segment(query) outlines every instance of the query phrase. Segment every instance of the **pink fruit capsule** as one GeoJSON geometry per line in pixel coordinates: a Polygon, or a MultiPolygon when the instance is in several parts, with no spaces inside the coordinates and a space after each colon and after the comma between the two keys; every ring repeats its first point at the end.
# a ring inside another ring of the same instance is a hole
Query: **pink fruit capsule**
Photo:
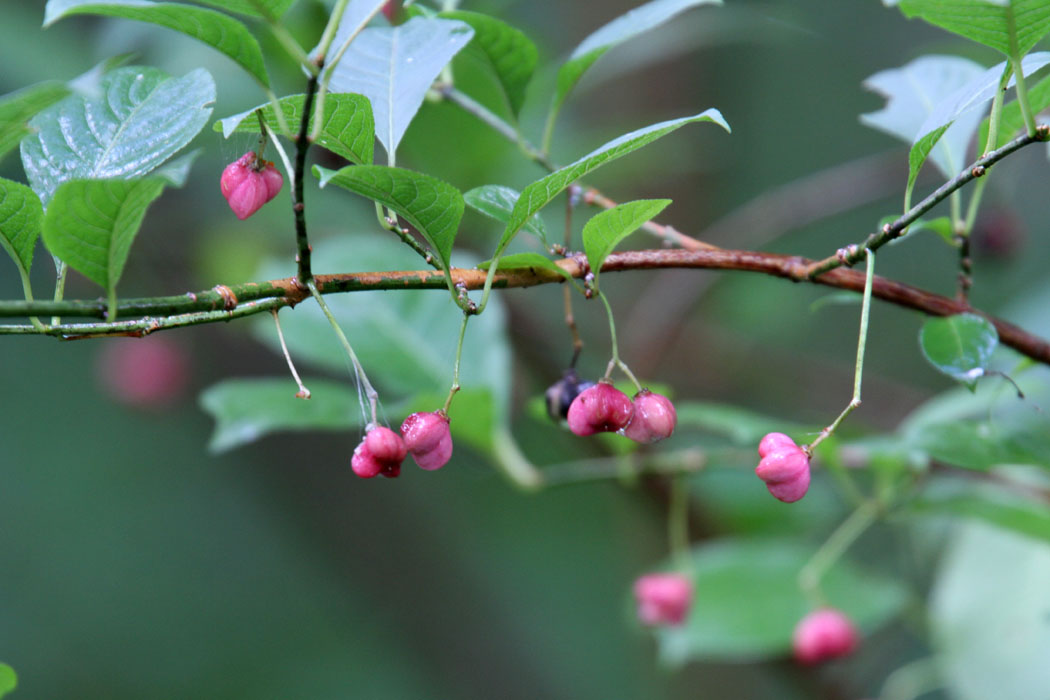
{"type": "Polygon", "coordinates": [[[220,179],[220,190],[237,217],[242,220],[247,218],[278,194],[283,184],[283,177],[270,161],[258,161],[255,152],[248,152],[225,168],[220,179]]]}
{"type": "Polygon", "coordinates": [[[567,419],[570,430],[577,435],[585,436],[600,432],[616,432],[626,427],[631,421],[634,411],[634,407],[629,397],[608,383],[603,381],[581,392],[573,401],[569,408],[567,419]]]}
{"type": "Polygon", "coordinates": [[[764,481],[771,494],[779,500],[789,503],[800,500],[807,493],[810,482],[810,471],[809,456],[788,437],[778,433],[772,433],[764,437],[759,447],[761,460],[755,471],[757,476],[764,481]]]}
{"type": "Polygon", "coordinates": [[[646,444],[656,442],[670,436],[676,427],[677,417],[676,411],[671,401],[663,396],[652,392],[647,389],[643,389],[633,398],[633,416],[631,421],[623,431],[623,435],[636,442],[646,444]]]}
{"type": "Polygon", "coordinates": [[[420,467],[426,470],[435,470],[445,465],[452,455],[453,447],[448,418],[441,412],[417,412],[407,417],[401,427],[401,434],[408,451],[420,467]]]}
{"type": "Polygon", "coordinates": [[[355,448],[351,463],[354,473],[363,478],[372,478],[381,474],[387,477],[395,477],[399,475],[401,463],[406,455],[407,451],[406,446],[398,434],[386,427],[376,426],[369,430],[359,445],[355,448]]]}
{"type": "Polygon", "coordinates": [[[693,585],[691,580],[682,574],[674,573],[656,573],[645,575],[636,580],[634,586],[634,593],[638,606],[637,614],[642,623],[648,625],[678,625],[684,622],[688,615],[693,597],[693,585]]]}
{"type": "Polygon", "coordinates": [[[828,608],[823,608],[807,614],[796,626],[793,635],[793,650],[796,659],[805,664],[814,664],[848,655],[854,651],[858,645],[858,634],[856,628],[847,616],[839,610],[828,608]]]}

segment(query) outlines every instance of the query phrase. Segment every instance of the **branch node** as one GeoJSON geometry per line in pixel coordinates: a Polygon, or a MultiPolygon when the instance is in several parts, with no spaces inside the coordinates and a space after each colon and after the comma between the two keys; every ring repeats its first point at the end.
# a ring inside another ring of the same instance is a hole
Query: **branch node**
{"type": "Polygon", "coordinates": [[[978,165],[973,167],[971,171],[971,175],[975,178],[979,178],[983,176],[986,172],[986,167],[982,165],[978,165]]]}
{"type": "Polygon", "coordinates": [[[1041,141],[1045,141],[1050,139],[1050,125],[1043,124],[1038,126],[1035,131],[1035,139],[1041,141]]]}
{"type": "Polygon", "coordinates": [[[223,310],[227,311],[231,311],[237,307],[238,301],[236,296],[232,289],[227,286],[219,284],[212,289],[221,296],[223,300],[223,310]]]}

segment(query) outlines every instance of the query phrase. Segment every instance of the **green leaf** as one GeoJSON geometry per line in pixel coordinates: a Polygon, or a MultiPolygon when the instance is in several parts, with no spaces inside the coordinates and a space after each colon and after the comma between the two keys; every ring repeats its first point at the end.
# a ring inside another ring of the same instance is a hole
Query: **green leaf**
{"type": "Polygon", "coordinates": [[[348,430],[360,425],[362,416],[357,393],[350,384],[314,379],[304,382],[311,392],[311,398],[307,400],[295,398],[296,387],[290,378],[227,379],[206,389],[199,397],[200,407],[217,422],[209,444],[209,450],[214,453],[223,452],[255,441],[271,433],[282,431],[328,430],[348,430]]]}
{"type": "Polygon", "coordinates": [[[29,120],[39,112],[70,94],[70,89],[63,83],[56,81],[46,81],[3,96],[0,100],[0,160],[22,140],[33,131],[28,126],[29,120]]]}
{"type": "Polygon", "coordinates": [[[928,319],[920,330],[920,343],[924,356],[936,369],[962,383],[972,386],[978,378],[984,375],[992,354],[998,345],[998,335],[994,326],[985,318],[969,313],[964,313],[942,318],[928,319]]]}
{"type": "MultiPolygon", "coordinates": [[[[497,270],[532,268],[537,268],[549,270],[558,274],[568,280],[573,279],[570,273],[550,259],[537,253],[525,252],[502,256],[499,260],[497,270]]],[[[491,265],[491,261],[486,261],[478,264],[479,269],[487,270],[491,265]]]]}
{"type": "Polygon", "coordinates": [[[965,468],[985,471],[1004,464],[1026,464],[1050,468],[1050,419],[1043,415],[1032,412],[994,420],[963,420],[926,425],[923,430],[913,432],[909,444],[912,448],[927,453],[931,459],[965,468]]]}
{"type": "Polygon", "coordinates": [[[920,515],[940,515],[980,520],[992,525],[1050,543],[1050,512],[1041,504],[1021,499],[998,490],[994,491],[987,489],[977,490],[967,488],[951,495],[931,495],[927,493],[907,505],[908,509],[920,515]]]}
{"type": "Polygon", "coordinates": [[[1023,57],[1050,29],[1050,5],[1043,0],[900,0],[899,7],[909,19],[918,16],[930,23],[997,50],[1007,56],[1023,57]]]}
{"type": "Polygon", "coordinates": [[[538,52],[536,46],[524,33],[497,19],[480,13],[459,10],[440,13],[440,17],[461,21],[469,25],[474,31],[474,37],[470,45],[478,47],[497,77],[510,110],[514,116],[518,116],[525,98],[526,90],[538,60],[538,52]]]}
{"type": "Polygon", "coordinates": [[[138,231],[147,208],[161,194],[166,181],[156,176],[138,180],[71,180],[60,185],[46,212],[43,224],[43,239],[49,251],[79,272],[105,288],[113,299],[115,288],[120,278],[132,243],[138,231]]]}
{"type": "Polygon", "coordinates": [[[23,276],[28,275],[32,263],[35,244],[41,230],[43,215],[43,210],[39,199],[29,187],[16,182],[0,178],[0,244],[15,262],[23,276]]]}
{"type": "Polygon", "coordinates": [[[334,171],[315,165],[313,173],[319,177],[321,188],[332,183],[381,203],[399,213],[420,232],[437,255],[444,271],[449,269],[452,248],[464,210],[463,196],[455,187],[434,177],[406,169],[373,165],[350,166],[334,171]]]}
{"type": "Polygon", "coordinates": [[[998,697],[1013,700],[1043,700],[1050,685],[1050,627],[1047,623],[1047,582],[1050,578],[1050,549],[1042,542],[972,522],[957,530],[944,555],[931,593],[928,611],[931,640],[939,674],[950,697],[960,700],[985,700],[998,697]]]}
{"type": "Polygon", "coordinates": [[[39,132],[22,142],[22,161],[30,184],[46,206],[60,183],[75,179],[137,178],[152,171],[189,143],[208,121],[215,96],[215,85],[210,75],[200,68],[180,78],[173,78],[154,68],[124,67],[105,74],[100,95],[94,98],[72,95],[38,114],[29,124],[39,132]]]}
{"type": "Polygon", "coordinates": [[[935,234],[941,238],[944,242],[953,247],[957,247],[952,223],[950,218],[945,216],[928,220],[920,218],[911,224],[908,228],[908,234],[909,236],[922,232],[930,232],[935,234]]]}
{"type": "Polygon", "coordinates": [[[820,431],[819,427],[800,424],[760,414],[741,407],[711,402],[684,401],[675,403],[679,427],[690,427],[725,436],[734,444],[756,448],[762,437],[771,432],[779,432],[787,434],[796,440],[799,444],[803,444],[820,431]]]}
{"type": "MultiPolygon", "coordinates": [[[[375,121],[376,136],[389,154],[395,151],[409,124],[419,109],[434,80],[455,54],[471,40],[474,31],[463,22],[444,19],[415,17],[401,26],[365,29],[358,35],[332,73],[330,87],[333,92],[362,94],[370,100],[375,121]]],[[[347,22],[344,16],[340,31],[347,22]]]]}
{"type": "Polygon", "coordinates": [[[269,14],[278,19],[294,4],[295,0],[195,0],[199,3],[213,6],[224,10],[254,17],[264,17],[259,11],[257,5],[263,6],[269,14]]]}
{"type": "MultiPolygon", "coordinates": [[[[933,149],[950,127],[945,126],[938,128],[922,137],[910,148],[908,157],[909,167],[909,173],[906,188],[906,193],[909,199],[920,171],[923,165],[933,149]]],[[[953,176],[946,170],[954,160],[954,156],[951,160],[947,160],[941,169],[947,178],[953,176]]],[[[934,163],[938,162],[935,156],[934,163]]]]}
{"type": "MultiPolygon", "coordinates": [[[[361,95],[346,93],[329,93],[325,98],[322,128],[316,144],[360,165],[372,164],[375,135],[375,128],[369,99],[361,95]]],[[[275,133],[280,133],[279,125],[272,105],[268,102],[258,107],[226,118],[215,123],[214,130],[222,132],[225,139],[234,133],[260,133],[258,118],[253,113],[261,108],[265,121],[275,133]]],[[[297,124],[301,119],[305,95],[295,95],[282,98],[279,102],[288,124],[297,124]]],[[[311,126],[316,118],[315,111],[311,116],[311,126]]]]}
{"type": "Polygon", "coordinates": [[[587,70],[610,48],[663,24],[682,12],[698,5],[711,4],[722,5],[721,0],[654,0],[631,10],[605,25],[590,35],[577,47],[559,70],[556,91],[549,119],[551,124],[569,93],[587,70]]]}
{"type": "Polygon", "coordinates": [[[269,81],[260,46],[254,37],[240,21],[216,11],[182,4],[152,2],[148,0],[48,0],[45,10],[45,27],[65,17],[80,14],[94,14],[122,18],[151,23],[183,33],[211,46],[226,55],[246,70],[264,86],[269,86],[269,81]]]}
{"type": "MultiPolygon", "coordinates": [[[[665,661],[678,665],[690,660],[752,660],[785,655],[790,651],[792,632],[798,621],[811,610],[809,604],[799,588],[797,580],[799,571],[813,555],[814,548],[801,541],[771,538],[747,540],[724,539],[695,548],[692,553],[691,566],[697,603],[685,624],[659,630],[660,654],[665,661]]],[[[821,588],[829,605],[843,611],[866,633],[885,623],[899,611],[906,599],[906,592],[897,581],[859,570],[845,560],[840,560],[824,577],[821,588]]]]}
{"type": "MultiPolygon", "coordinates": [[[[512,188],[500,185],[482,185],[463,194],[466,205],[486,216],[506,225],[509,220],[520,193],[512,188]]],[[[526,221],[522,229],[537,236],[543,242],[545,249],[550,247],[547,236],[547,229],[541,217],[536,213],[526,221]]]]}
{"type": "Polygon", "coordinates": [[[0,699],[17,688],[17,676],[12,667],[4,663],[0,663],[0,699]]]}
{"type": "Polygon", "coordinates": [[[631,132],[605,144],[573,163],[556,171],[524,188],[513,209],[496,251],[496,256],[500,255],[505,248],[529,220],[544,206],[573,182],[601,166],[630,153],[689,123],[704,121],[717,124],[730,133],[730,128],[718,110],[711,108],[698,115],[662,122],[631,132]]]}
{"type": "Polygon", "coordinates": [[[926,119],[941,102],[983,74],[986,69],[973,61],[955,56],[932,55],[920,57],[899,68],[881,71],[863,81],[864,87],[887,98],[886,106],[881,110],[859,116],[862,123],[913,145],[909,154],[909,188],[913,183],[928,155],[945,177],[952,177],[960,171],[966,162],[967,149],[980,118],[978,113],[968,113],[955,123],[932,133],[919,132],[926,119]]]}
{"type": "Polygon", "coordinates": [[[621,241],[657,215],[672,202],[668,198],[658,200],[640,200],[624,203],[612,208],[598,213],[584,225],[582,235],[585,252],[597,286],[601,268],[606,258],[621,241]]]}

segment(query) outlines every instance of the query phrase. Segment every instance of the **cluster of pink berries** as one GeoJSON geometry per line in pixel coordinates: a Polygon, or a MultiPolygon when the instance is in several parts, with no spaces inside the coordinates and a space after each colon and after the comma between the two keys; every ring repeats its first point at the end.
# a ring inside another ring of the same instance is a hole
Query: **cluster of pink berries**
{"type": "Polygon", "coordinates": [[[617,432],[639,443],[648,444],[667,438],[674,432],[677,420],[675,408],[668,398],[645,389],[640,390],[632,399],[603,379],[596,384],[581,389],[571,402],[566,413],[569,428],[575,435],[586,436],[601,432],[617,432]]]}
{"type": "Polygon", "coordinates": [[[757,476],[764,482],[772,495],[783,502],[790,503],[800,500],[807,492],[810,482],[810,470],[809,455],[788,436],[781,433],[769,433],[760,442],[758,450],[761,459],[756,471],[757,476]]]}
{"type": "Polygon", "coordinates": [[[220,190],[238,219],[245,220],[278,194],[283,186],[283,177],[272,162],[258,158],[254,152],[248,152],[226,167],[223,172],[220,181],[220,190]]]}
{"type": "Polygon", "coordinates": [[[399,434],[388,428],[377,426],[370,428],[359,445],[355,448],[351,462],[354,473],[363,478],[372,478],[379,475],[393,479],[400,475],[402,462],[409,453],[423,470],[435,470],[445,465],[452,455],[453,447],[448,419],[443,411],[413,413],[404,420],[399,434]]]}

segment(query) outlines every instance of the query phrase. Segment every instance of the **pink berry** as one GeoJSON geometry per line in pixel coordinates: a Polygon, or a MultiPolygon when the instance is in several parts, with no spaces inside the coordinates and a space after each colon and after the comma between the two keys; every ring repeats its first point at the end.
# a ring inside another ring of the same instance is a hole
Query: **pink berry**
{"type": "Polygon", "coordinates": [[[257,161],[255,152],[248,152],[225,168],[220,179],[220,190],[237,217],[242,220],[252,215],[267,202],[277,195],[283,184],[283,177],[270,161],[257,161]]]}
{"type": "Polygon", "coordinates": [[[157,408],[171,404],[183,393],[189,378],[189,369],[186,355],[182,348],[167,337],[159,336],[149,336],[141,339],[117,339],[107,340],[98,359],[98,375],[103,388],[115,399],[130,406],[157,408]]]}
{"type": "Polygon", "coordinates": [[[644,625],[678,625],[684,622],[688,615],[692,603],[693,591],[692,581],[684,575],[676,573],[656,573],[645,575],[636,580],[634,586],[634,593],[638,606],[638,618],[644,625]]]}
{"type": "Polygon", "coordinates": [[[407,449],[400,436],[388,428],[377,426],[369,430],[359,445],[355,448],[351,462],[352,470],[359,476],[363,478],[372,478],[380,474],[387,477],[397,477],[400,473],[401,463],[406,455],[407,449]]]}
{"type": "Polygon", "coordinates": [[[807,492],[810,481],[810,473],[809,456],[788,436],[778,433],[771,433],[764,437],[759,446],[760,462],[755,471],[757,476],[764,481],[771,494],[779,500],[790,503],[800,500],[807,492]]]}
{"type": "Polygon", "coordinates": [[[567,419],[570,430],[577,435],[585,436],[600,432],[616,432],[626,427],[631,421],[634,411],[634,407],[629,397],[606,382],[602,381],[592,387],[581,392],[573,401],[569,408],[567,419]]]}
{"type": "Polygon", "coordinates": [[[636,442],[646,444],[665,439],[672,434],[676,426],[677,418],[676,411],[671,401],[663,396],[652,392],[647,389],[643,389],[633,398],[633,416],[630,422],[623,432],[625,436],[636,442]]]}
{"type": "Polygon", "coordinates": [[[401,434],[408,451],[420,467],[426,470],[435,470],[445,465],[452,455],[453,447],[448,418],[441,412],[417,412],[407,417],[401,427],[401,434]]]}
{"type": "Polygon", "coordinates": [[[803,664],[816,664],[834,658],[846,656],[853,652],[858,645],[858,634],[856,628],[846,615],[837,609],[823,608],[806,615],[796,626],[793,635],[793,647],[795,658],[803,664]]]}

